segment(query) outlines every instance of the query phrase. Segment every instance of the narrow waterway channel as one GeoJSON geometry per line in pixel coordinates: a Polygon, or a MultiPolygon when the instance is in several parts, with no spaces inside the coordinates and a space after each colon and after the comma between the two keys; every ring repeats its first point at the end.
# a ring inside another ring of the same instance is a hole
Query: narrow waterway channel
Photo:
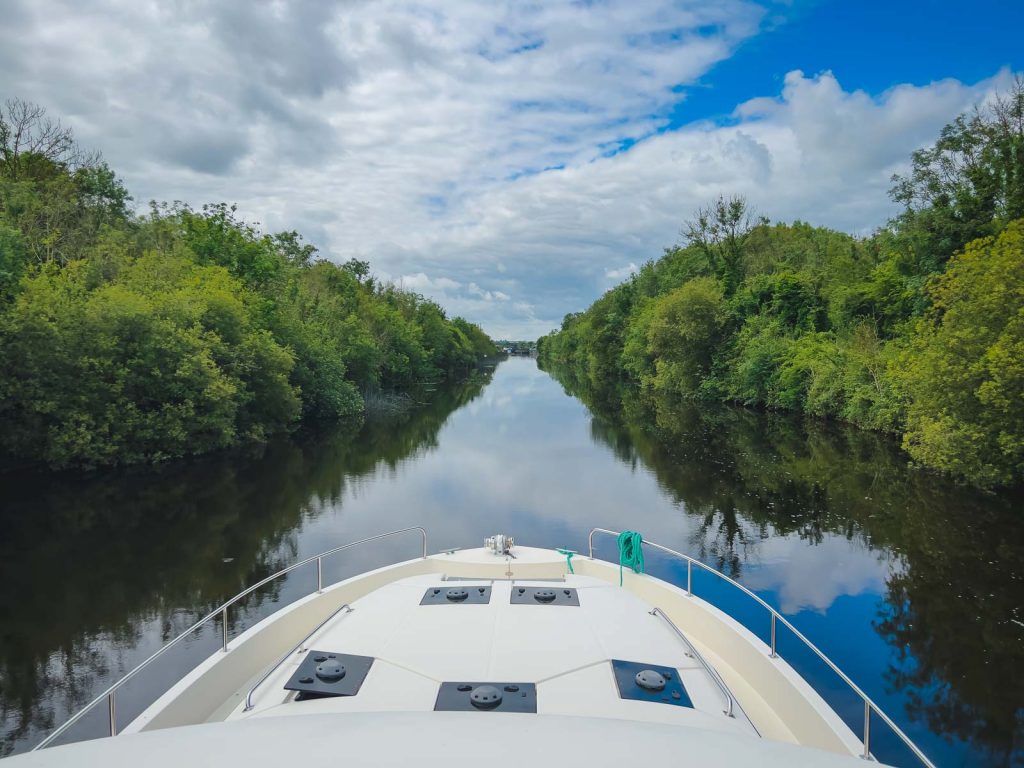
{"type": "MultiPolygon", "coordinates": [[[[739,579],[781,611],[873,697],[942,766],[1019,764],[1024,756],[1024,526],[1020,493],[982,494],[912,469],[891,440],[783,415],[611,399],[561,384],[527,358],[513,358],[470,380],[421,395],[428,402],[408,413],[370,420],[354,437],[336,429],[312,430],[255,449],[161,467],[90,475],[23,473],[0,476],[0,756],[25,751],[55,725],[159,646],[242,587],[290,563],[349,540],[414,524],[428,529],[431,549],[478,545],[492,532],[512,533],[521,543],[585,550],[589,528],[635,529],[654,541],[687,552],[739,579]]],[[[210,626],[126,687],[117,706],[125,722],[219,642],[220,627],[210,626]]],[[[235,632],[314,586],[315,572],[297,571],[236,609],[228,629],[235,632]]],[[[859,703],[789,638],[780,637],[780,650],[858,729],[859,703]]],[[[419,542],[409,538],[350,552],[324,570],[331,580],[414,554],[419,542]]],[[[733,611],[756,632],[767,632],[766,616],[698,576],[694,590],[733,611]]],[[[874,743],[879,757],[906,766],[913,762],[881,731],[874,743]]],[[[679,565],[651,556],[647,567],[658,576],[679,578],[679,565]]],[[[105,711],[85,720],[77,736],[103,733],[105,711]]],[[[613,541],[604,539],[599,555],[614,558],[613,541]]]]}

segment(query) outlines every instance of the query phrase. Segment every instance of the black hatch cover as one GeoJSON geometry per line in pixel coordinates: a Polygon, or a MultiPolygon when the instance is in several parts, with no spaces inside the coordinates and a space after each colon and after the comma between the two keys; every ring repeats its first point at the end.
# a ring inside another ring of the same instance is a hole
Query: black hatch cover
{"type": "Polygon", "coordinates": [[[693,704],[679,677],[677,669],[652,664],[617,660],[611,661],[620,698],[689,707],[693,709],[693,704]]]}
{"type": "Polygon", "coordinates": [[[531,683],[491,682],[443,682],[440,687],[434,709],[436,711],[493,711],[523,713],[537,713],[536,685],[531,683]]]}
{"type": "Polygon", "coordinates": [[[373,657],[309,650],[295,672],[284,686],[286,690],[300,691],[298,700],[334,696],[352,696],[357,694],[374,660],[373,657]]]}
{"type": "Polygon", "coordinates": [[[580,606],[577,589],[554,586],[546,587],[524,586],[512,585],[510,604],[553,605],[559,605],[580,606]]]}
{"type": "Polygon", "coordinates": [[[450,586],[434,587],[427,589],[419,605],[483,604],[488,604],[491,596],[491,587],[478,585],[460,585],[458,586],[450,586]]]}

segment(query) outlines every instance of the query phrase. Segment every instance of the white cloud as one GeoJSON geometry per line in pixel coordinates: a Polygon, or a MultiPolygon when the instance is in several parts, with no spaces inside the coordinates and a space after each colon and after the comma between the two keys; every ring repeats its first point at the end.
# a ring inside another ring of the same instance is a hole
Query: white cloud
{"type": "Polygon", "coordinates": [[[484,290],[474,282],[468,286],[467,290],[469,294],[479,297],[486,301],[509,301],[511,297],[507,294],[499,290],[484,290]]]}
{"type": "Polygon", "coordinates": [[[423,271],[415,274],[402,276],[398,281],[398,285],[404,289],[420,293],[443,294],[461,288],[461,283],[445,277],[430,278],[423,271]]]}
{"type": "Polygon", "coordinates": [[[624,264],[640,264],[677,240],[680,223],[694,208],[720,192],[745,193],[766,216],[805,220],[860,232],[881,223],[892,210],[886,196],[889,175],[944,124],[995,86],[1000,78],[969,86],[953,81],[894,88],[878,98],[844,90],[832,75],[788,74],[781,92],[740,105],[729,125],[699,123],[661,134],[669,112],[691,86],[759,29],[765,11],[750,2],[605,2],[601,4],[394,0],[257,4],[223,0],[164,6],[116,0],[11,0],[0,26],[1,93],[38,101],[72,123],[84,145],[102,150],[139,200],[236,201],[242,213],[269,229],[296,228],[340,262],[351,257],[369,259],[376,274],[402,276],[405,285],[442,301],[452,314],[464,314],[498,336],[530,338],[594,299],[624,264]],[[626,139],[638,141],[630,150],[607,156],[626,139]]]}
{"type": "Polygon", "coordinates": [[[620,281],[637,272],[638,268],[635,262],[631,262],[627,265],[617,269],[605,269],[605,277],[612,280],[620,281]]]}
{"type": "Polygon", "coordinates": [[[559,322],[560,313],[582,309],[607,287],[607,277],[622,276],[623,255],[634,259],[633,264],[659,256],[663,247],[678,241],[681,223],[695,208],[722,193],[745,194],[758,211],[776,220],[801,219],[855,233],[866,234],[896,212],[888,196],[891,174],[905,170],[911,151],[935,138],[942,125],[1007,82],[1010,74],[1005,72],[973,86],[947,80],[920,87],[898,86],[878,98],[844,90],[829,72],[813,78],[791,72],[779,97],[740,105],[731,125],[700,123],[650,137],[623,153],[491,188],[462,207],[459,238],[443,240],[453,263],[513,243],[516,257],[512,275],[535,287],[533,303],[540,308],[536,329],[541,332],[559,322]],[[543,275],[548,282],[531,281],[531,275],[543,275]]]}

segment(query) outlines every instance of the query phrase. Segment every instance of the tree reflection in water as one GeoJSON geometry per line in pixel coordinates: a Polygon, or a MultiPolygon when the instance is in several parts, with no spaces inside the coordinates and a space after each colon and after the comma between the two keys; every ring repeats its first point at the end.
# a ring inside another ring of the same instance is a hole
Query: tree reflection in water
{"type": "Polygon", "coordinates": [[[888,688],[904,697],[909,718],[925,722],[931,731],[967,741],[994,766],[1024,763],[1024,524],[1024,488],[997,494],[984,493],[913,468],[893,441],[872,433],[788,415],[655,398],[630,389],[596,391],[567,370],[549,371],[570,394],[582,400],[593,415],[592,436],[630,466],[646,465],[681,510],[699,522],[690,547],[707,563],[737,578],[763,539],[794,534],[811,545],[821,544],[825,535],[837,535],[898,560],[901,566],[890,570],[875,630],[896,651],[886,675],[888,688]]]}

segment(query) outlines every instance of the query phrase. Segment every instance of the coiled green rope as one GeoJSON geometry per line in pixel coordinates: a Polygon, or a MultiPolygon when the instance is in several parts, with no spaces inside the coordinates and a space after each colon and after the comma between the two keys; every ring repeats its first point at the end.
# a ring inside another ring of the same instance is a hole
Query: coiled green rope
{"type": "Polygon", "coordinates": [[[623,566],[629,566],[635,573],[640,574],[644,573],[645,567],[642,546],[643,539],[640,533],[633,531],[622,531],[617,539],[619,549],[620,569],[620,587],[623,582],[623,566]]]}

